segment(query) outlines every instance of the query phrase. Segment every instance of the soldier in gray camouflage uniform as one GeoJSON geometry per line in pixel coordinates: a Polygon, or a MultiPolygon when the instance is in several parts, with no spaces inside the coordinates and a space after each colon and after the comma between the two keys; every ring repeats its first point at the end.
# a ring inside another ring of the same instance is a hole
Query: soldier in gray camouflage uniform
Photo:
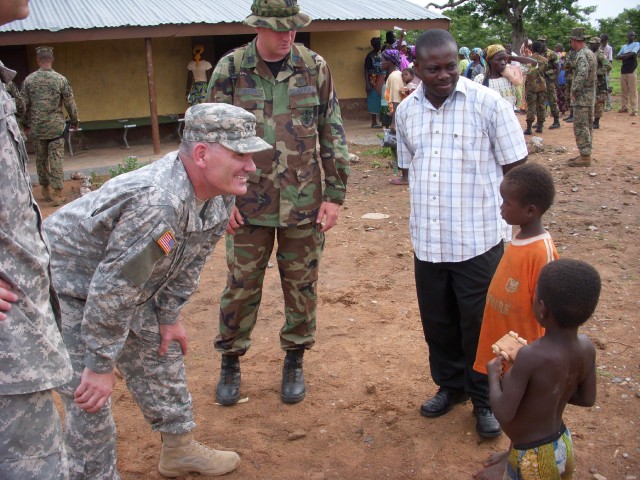
{"type": "Polygon", "coordinates": [[[65,437],[72,479],[118,479],[116,467],[115,426],[109,407],[116,366],[127,382],[127,386],[153,430],[161,432],[163,444],[159,467],[160,474],[173,477],[196,471],[204,475],[220,475],[234,470],[240,462],[237,453],[212,450],[194,441],[191,432],[194,426],[191,397],[187,389],[183,359],[187,346],[185,331],[179,320],[180,311],[196,289],[202,267],[225,230],[236,195],[245,194],[248,175],[256,170],[250,153],[272,148],[255,135],[255,117],[242,109],[228,105],[202,103],[186,111],[183,139],[180,149],[146,167],[110,180],[99,189],[67,205],[46,219],[43,227],[52,246],[52,270],[61,301],[63,337],[71,356],[75,378],[60,390],[66,412],[65,437]]]}
{"type": "Polygon", "coordinates": [[[222,405],[232,405],[240,399],[240,372],[239,357],[249,349],[261,299],[264,274],[276,240],[278,244],[277,258],[285,302],[285,322],[280,331],[280,346],[286,353],[282,375],[281,398],[284,403],[295,403],[304,400],[306,389],[302,368],[303,353],[315,343],[318,268],[324,244],[324,233],[335,225],[340,207],[344,200],[349,167],[344,128],[331,74],[324,59],[302,45],[294,44],[296,30],[309,24],[311,19],[301,12],[295,0],[254,0],[251,11],[244,23],[257,29],[257,37],[253,41],[222,58],[216,67],[209,84],[209,101],[230,103],[243,107],[255,114],[258,120],[258,133],[276,149],[254,155],[257,171],[249,180],[248,194],[239,200],[230,220],[230,233],[227,237],[228,281],[221,298],[219,333],[215,341],[215,348],[223,354],[220,379],[216,391],[216,400],[222,405]]]}
{"type": "MultiPolygon", "coordinates": [[[[4,480],[43,479],[68,479],[68,470],[59,416],[53,400],[52,389],[69,381],[71,377],[70,361],[59,331],[60,310],[58,300],[52,287],[49,265],[49,252],[41,227],[42,218],[32,193],[24,141],[15,118],[16,104],[6,91],[6,87],[16,73],[0,64],[0,218],[0,478],[4,480]]],[[[20,2],[0,0],[0,24],[25,17],[29,14],[28,1],[20,2]]]]}
{"type": "Polygon", "coordinates": [[[574,75],[572,83],[571,94],[574,118],[573,123],[575,136],[580,155],[569,160],[566,164],[571,167],[587,166],[591,165],[592,141],[592,135],[596,87],[597,60],[593,52],[587,48],[585,42],[585,28],[573,28],[571,35],[571,44],[573,49],[577,51],[574,66],[574,75]]]}
{"type": "Polygon", "coordinates": [[[45,201],[53,201],[54,206],[62,205],[66,200],[62,193],[64,177],[63,173],[65,120],[62,108],[63,104],[70,118],[70,128],[78,128],[78,114],[71,86],[66,78],[52,69],[53,60],[53,47],[37,47],[36,51],[39,70],[27,76],[23,84],[22,93],[25,103],[24,129],[32,137],[35,144],[37,173],[45,201]]]}
{"type": "Polygon", "coordinates": [[[611,64],[600,47],[601,42],[600,37],[595,36],[589,39],[589,49],[595,54],[597,62],[597,69],[596,74],[597,78],[596,85],[596,100],[594,110],[594,116],[593,129],[600,129],[600,119],[604,112],[608,96],[608,81],[607,83],[608,74],[612,69],[611,64]]]}

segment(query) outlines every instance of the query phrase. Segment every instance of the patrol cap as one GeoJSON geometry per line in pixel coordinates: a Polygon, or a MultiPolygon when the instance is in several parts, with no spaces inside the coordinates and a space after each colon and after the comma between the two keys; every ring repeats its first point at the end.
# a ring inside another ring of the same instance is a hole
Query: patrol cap
{"type": "Polygon", "coordinates": [[[537,39],[537,41],[544,42],[548,41],[547,40],[547,37],[543,35],[539,35],[537,39]]]}
{"type": "Polygon", "coordinates": [[[53,47],[44,46],[40,46],[35,48],[37,58],[41,59],[48,58],[53,58],[53,47]]]}
{"type": "Polygon", "coordinates": [[[601,42],[600,38],[596,36],[589,38],[589,44],[600,44],[601,42]]]}
{"type": "Polygon", "coordinates": [[[238,153],[252,153],[271,149],[272,146],[260,138],[256,136],[256,117],[251,113],[239,107],[221,103],[201,103],[191,107],[186,111],[183,137],[183,141],[218,143],[238,153]]]}
{"type": "Polygon", "coordinates": [[[276,31],[287,31],[294,30],[305,27],[311,22],[311,18],[307,15],[301,12],[296,0],[253,0],[251,8],[252,14],[246,17],[243,23],[248,26],[266,28],[276,31]]]}
{"type": "Polygon", "coordinates": [[[571,37],[570,37],[572,40],[585,41],[585,28],[579,27],[571,30],[571,37]]]}

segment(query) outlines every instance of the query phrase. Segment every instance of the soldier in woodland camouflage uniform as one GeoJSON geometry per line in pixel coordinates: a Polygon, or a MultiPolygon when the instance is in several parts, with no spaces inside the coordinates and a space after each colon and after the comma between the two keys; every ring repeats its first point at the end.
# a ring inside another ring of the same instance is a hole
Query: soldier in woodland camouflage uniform
{"type": "Polygon", "coordinates": [[[526,119],[527,127],[523,134],[528,135],[532,134],[531,128],[536,117],[537,117],[537,125],[535,130],[538,134],[543,132],[543,127],[546,115],[546,95],[547,89],[544,75],[547,67],[547,63],[546,59],[543,55],[544,51],[541,42],[536,41],[532,43],[533,54],[530,58],[536,62],[535,66],[530,68],[527,73],[525,87],[527,106],[527,115],[526,119]]]}
{"type": "Polygon", "coordinates": [[[597,62],[597,70],[596,74],[597,78],[596,85],[596,100],[594,110],[594,118],[593,129],[600,129],[600,118],[602,117],[607,99],[608,93],[607,76],[611,69],[611,63],[607,59],[604,52],[600,48],[600,37],[593,36],[589,41],[589,49],[595,54],[597,62]]]}
{"type": "Polygon", "coordinates": [[[569,108],[569,115],[563,120],[569,123],[573,122],[573,109],[571,95],[571,90],[573,79],[574,73],[575,63],[577,52],[571,47],[570,47],[565,57],[564,67],[566,74],[565,94],[567,101],[567,105],[569,108]]]}
{"type": "Polygon", "coordinates": [[[315,343],[318,268],[324,244],[324,233],[335,225],[339,209],[344,200],[349,167],[345,135],[332,77],[324,59],[304,46],[293,43],[297,29],[308,25],[312,19],[300,12],[296,0],[254,0],[251,15],[245,19],[244,24],[256,27],[257,37],[249,44],[225,56],[215,68],[209,86],[209,101],[232,103],[252,111],[258,119],[258,133],[276,149],[254,155],[257,171],[249,180],[248,194],[239,200],[230,220],[227,239],[228,281],[221,299],[219,333],[215,341],[215,348],[223,354],[220,380],[216,390],[216,400],[223,405],[235,404],[240,398],[240,372],[239,357],[248,351],[261,299],[264,274],[276,239],[278,243],[277,258],[285,302],[285,323],[280,331],[280,345],[286,352],[281,389],[281,400],[287,404],[304,400],[306,390],[302,368],[303,353],[315,343]],[[324,189],[320,176],[324,170],[324,189]],[[320,150],[315,146],[319,139],[320,150]]]}
{"type": "MultiPolygon", "coordinates": [[[[68,479],[68,471],[60,421],[52,396],[52,388],[65,384],[71,377],[71,365],[59,331],[59,303],[51,284],[48,247],[40,226],[43,219],[32,195],[30,178],[27,169],[27,156],[24,141],[15,118],[16,104],[5,89],[16,73],[0,64],[0,218],[0,476],[3,480],[44,479],[68,479]]],[[[0,0],[0,24],[25,17],[29,14],[28,1],[20,2],[0,0]]]]}
{"type": "Polygon", "coordinates": [[[65,121],[62,108],[63,103],[70,118],[70,128],[78,128],[78,114],[71,87],[67,79],[52,69],[53,57],[53,49],[49,47],[37,47],[36,51],[39,70],[27,76],[23,84],[23,96],[25,103],[25,110],[24,127],[34,140],[36,151],[36,163],[38,177],[45,201],[53,201],[55,206],[62,205],[66,200],[62,194],[64,177],[63,171],[64,149],[64,137],[65,121]]]}
{"type": "Polygon", "coordinates": [[[196,471],[205,475],[220,475],[234,470],[240,462],[237,453],[212,450],[194,441],[191,432],[195,426],[190,395],[187,389],[183,359],[187,345],[184,327],[179,320],[180,311],[197,287],[202,267],[225,230],[236,195],[245,194],[248,174],[256,170],[250,153],[272,148],[255,135],[255,117],[242,109],[228,105],[202,103],[186,111],[183,139],[180,149],[144,168],[112,179],[99,189],[67,205],[46,219],[43,226],[52,247],[52,269],[61,300],[63,338],[70,352],[74,373],[72,381],[60,390],[66,412],[65,440],[73,479],[119,478],[116,468],[115,427],[110,410],[110,399],[116,366],[127,382],[127,386],[153,430],[161,432],[163,444],[159,467],[160,474],[173,477],[196,471]]]}
{"type": "Polygon", "coordinates": [[[547,48],[546,43],[547,39],[546,36],[539,36],[537,40],[541,42],[544,53],[543,55],[547,61],[547,67],[545,71],[546,93],[546,97],[549,104],[551,113],[555,121],[549,127],[549,129],[553,129],[560,128],[559,116],[560,114],[557,100],[556,89],[556,83],[559,71],[559,59],[557,53],[547,48]]]}
{"type": "Polygon", "coordinates": [[[591,165],[593,119],[596,89],[596,79],[597,61],[594,54],[585,44],[584,28],[573,28],[571,36],[572,48],[577,51],[571,93],[573,108],[574,119],[573,123],[575,136],[580,155],[569,160],[567,165],[571,167],[586,166],[591,165]]]}

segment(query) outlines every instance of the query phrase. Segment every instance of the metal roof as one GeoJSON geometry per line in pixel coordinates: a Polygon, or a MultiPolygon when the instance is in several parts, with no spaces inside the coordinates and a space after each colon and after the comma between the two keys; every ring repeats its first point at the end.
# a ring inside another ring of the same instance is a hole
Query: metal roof
{"type": "MultiPolygon", "coordinates": [[[[239,23],[249,14],[252,0],[67,0],[37,0],[30,3],[31,13],[27,19],[13,22],[0,27],[0,32],[26,32],[41,31],[58,32],[70,29],[86,30],[91,29],[134,27],[153,27],[165,25],[182,25],[239,23]]],[[[308,0],[300,2],[301,9],[316,21],[351,21],[374,20],[422,21],[448,18],[439,13],[422,7],[405,0],[308,0]]]]}

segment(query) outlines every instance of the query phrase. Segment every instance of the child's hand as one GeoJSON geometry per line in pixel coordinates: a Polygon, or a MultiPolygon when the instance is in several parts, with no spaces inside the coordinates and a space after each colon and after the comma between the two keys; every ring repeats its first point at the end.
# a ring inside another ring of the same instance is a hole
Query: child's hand
{"type": "Polygon", "coordinates": [[[504,361],[503,357],[499,356],[492,360],[487,363],[487,372],[490,377],[493,374],[498,376],[501,378],[504,372],[504,367],[503,363],[504,361]]]}

